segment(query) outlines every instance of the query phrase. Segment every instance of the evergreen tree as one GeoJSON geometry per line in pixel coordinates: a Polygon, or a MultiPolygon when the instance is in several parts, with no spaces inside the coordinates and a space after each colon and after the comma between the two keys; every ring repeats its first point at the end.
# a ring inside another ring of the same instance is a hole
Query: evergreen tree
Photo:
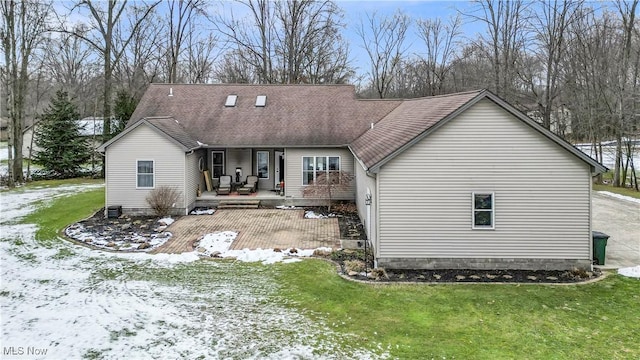
{"type": "Polygon", "coordinates": [[[35,134],[35,142],[38,149],[34,158],[34,163],[41,165],[47,170],[52,171],[64,178],[74,177],[79,173],[82,165],[91,158],[91,150],[86,140],[80,135],[81,127],[77,121],[79,114],[74,104],[69,100],[66,92],[59,90],[47,109],[40,117],[40,121],[35,134]]]}
{"type": "Polygon", "coordinates": [[[121,132],[125,127],[130,118],[134,111],[137,105],[136,99],[125,89],[122,89],[117,92],[116,97],[114,104],[114,115],[117,122],[114,129],[112,131],[111,137],[121,132]]]}

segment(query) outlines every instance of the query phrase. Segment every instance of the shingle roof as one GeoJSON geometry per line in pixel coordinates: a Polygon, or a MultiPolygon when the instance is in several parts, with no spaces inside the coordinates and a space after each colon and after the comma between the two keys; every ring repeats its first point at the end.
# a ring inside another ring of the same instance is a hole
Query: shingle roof
{"type": "Polygon", "coordinates": [[[364,164],[368,168],[378,163],[417,137],[476,97],[483,93],[483,91],[473,91],[461,93],[407,100],[403,102],[386,116],[374,125],[374,127],[352,142],[351,148],[354,153],[364,164]]]}
{"type": "Polygon", "coordinates": [[[229,147],[260,146],[341,146],[348,144],[367,130],[372,122],[377,122],[400,104],[400,100],[358,100],[355,96],[355,88],[351,85],[222,85],[152,84],[145,93],[127,126],[131,126],[145,118],[156,117],[172,117],[178,121],[193,140],[212,146],[229,147]],[[266,107],[255,107],[257,95],[267,95],[266,107]],[[238,95],[236,106],[225,107],[227,95],[238,95]]]}
{"type": "Polygon", "coordinates": [[[194,149],[199,147],[200,145],[185,129],[178,121],[171,117],[151,117],[143,119],[148,123],[175,140],[187,149],[194,149]]]}

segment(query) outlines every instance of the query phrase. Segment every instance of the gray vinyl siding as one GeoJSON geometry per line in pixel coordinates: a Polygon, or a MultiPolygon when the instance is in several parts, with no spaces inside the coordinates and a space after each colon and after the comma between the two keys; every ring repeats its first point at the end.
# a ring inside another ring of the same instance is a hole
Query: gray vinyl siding
{"type": "Polygon", "coordinates": [[[240,149],[230,148],[225,150],[225,156],[226,164],[225,169],[226,175],[231,175],[234,182],[236,179],[236,169],[237,167],[241,168],[242,172],[242,176],[240,181],[244,181],[247,175],[252,175],[254,170],[252,168],[252,149],[240,149]]]}
{"type": "Polygon", "coordinates": [[[379,257],[394,258],[520,258],[555,259],[590,259],[590,170],[588,165],[488,100],[483,100],[466,111],[383,166],[378,174],[379,208],[379,257]],[[471,193],[475,192],[495,192],[495,230],[472,230],[471,193]]]}
{"type": "MultiPolygon", "coordinates": [[[[285,151],[285,188],[286,196],[292,198],[302,198],[302,192],[305,186],[302,183],[302,158],[308,156],[340,156],[341,165],[341,171],[346,171],[352,174],[354,173],[354,158],[350,151],[346,148],[287,148],[285,151]]],[[[348,191],[342,192],[336,195],[335,200],[355,200],[355,181],[353,181],[348,191]]]]}
{"type": "Polygon", "coordinates": [[[369,239],[375,247],[376,240],[375,235],[376,231],[375,226],[376,188],[376,182],[375,178],[368,176],[364,168],[356,160],[354,165],[355,171],[356,193],[355,201],[357,206],[359,216],[369,239]],[[365,203],[365,199],[367,194],[367,190],[369,190],[372,202],[369,206],[370,215],[369,216],[370,224],[368,223],[367,206],[365,203]]]}
{"type": "Polygon", "coordinates": [[[140,209],[149,208],[145,199],[152,189],[136,189],[136,182],[137,160],[154,160],[155,188],[162,186],[171,186],[179,190],[180,196],[177,205],[184,208],[185,160],[185,153],[178,145],[145,125],[141,125],[131,131],[106,149],[106,206],[118,205],[122,206],[124,211],[128,209],[140,209]]]}

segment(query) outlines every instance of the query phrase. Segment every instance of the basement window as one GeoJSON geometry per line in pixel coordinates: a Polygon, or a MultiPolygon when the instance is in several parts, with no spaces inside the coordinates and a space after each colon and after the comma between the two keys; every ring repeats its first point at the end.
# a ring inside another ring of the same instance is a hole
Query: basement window
{"type": "Polygon", "coordinates": [[[258,95],[256,99],[255,107],[265,107],[266,105],[266,95],[258,95]]]}
{"type": "Polygon", "coordinates": [[[236,105],[237,97],[239,96],[235,95],[228,95],[228,96],[225,103],[225,107],[235,107],[236,105]]]}
{"type": "Polygon", "coordinates": [[[474,192],[472,195],[472,229],[493,229],[495,228],[494,193],[478,193],[474,192]]]}

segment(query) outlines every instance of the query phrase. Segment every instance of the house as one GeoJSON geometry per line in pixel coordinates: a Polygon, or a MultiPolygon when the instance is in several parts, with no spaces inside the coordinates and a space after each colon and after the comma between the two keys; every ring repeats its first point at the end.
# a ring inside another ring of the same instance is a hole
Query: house
{"type": "MultiPolygon", "coordinates": [[[[554,107],[550,115],[550,130],[554,133],[566,138],[572,137],[572,112],[567,106],[563,105],[558,106],[554,107]]],[[[541,124],[543,123],[543,116],[539,109],[527,110],[526,115],[541,124]]],[[[531,108],[535,108],[535,106],[531,106],[531,108]]]]}
{"type": "Polygon", "coordinates": [[[353,85],[198,85],[152,84],[141,100],[125,130],[99,148],[106,155],[106,206],[121,206],[126,213],[149,213],[145,198],[153,188],[163,185],[174,186],[182,194],[173,211],[184,214],[209,195],[203,173],[213,178],[238,171],[259,176],[259,189],[268,192],[284,180],[284,198],[274,198],[288,204],[308,204],[315,200],[302,197],[302,190],[324,171],[348,171],[356,176],[350,188],[336,197],[355,201],[375,254],[376,266],[392,268],[476,268],[565,269],[591,266],[591,177],[606,168],[535,122],[495,95],[485,90],[409,100],[357,100],[353,85]]]}
{"type": "MultiPolygon", "coordinates": [[[[84,117],[86,118],[75,120],[80,129],[80,136],[86,138],[91,148],[95,150],[102,144],[102,140],[104,121],[104,117],[84,117]]],[[[23,143],[22,148],[23,158],[27,159],[40,150],[35,143],[34,130],[38,124],[36,123],[23,130],[23,143]]],[[[113,130],[117,124],[116,120],[112,119],[111,124],[113,130]]]]}

